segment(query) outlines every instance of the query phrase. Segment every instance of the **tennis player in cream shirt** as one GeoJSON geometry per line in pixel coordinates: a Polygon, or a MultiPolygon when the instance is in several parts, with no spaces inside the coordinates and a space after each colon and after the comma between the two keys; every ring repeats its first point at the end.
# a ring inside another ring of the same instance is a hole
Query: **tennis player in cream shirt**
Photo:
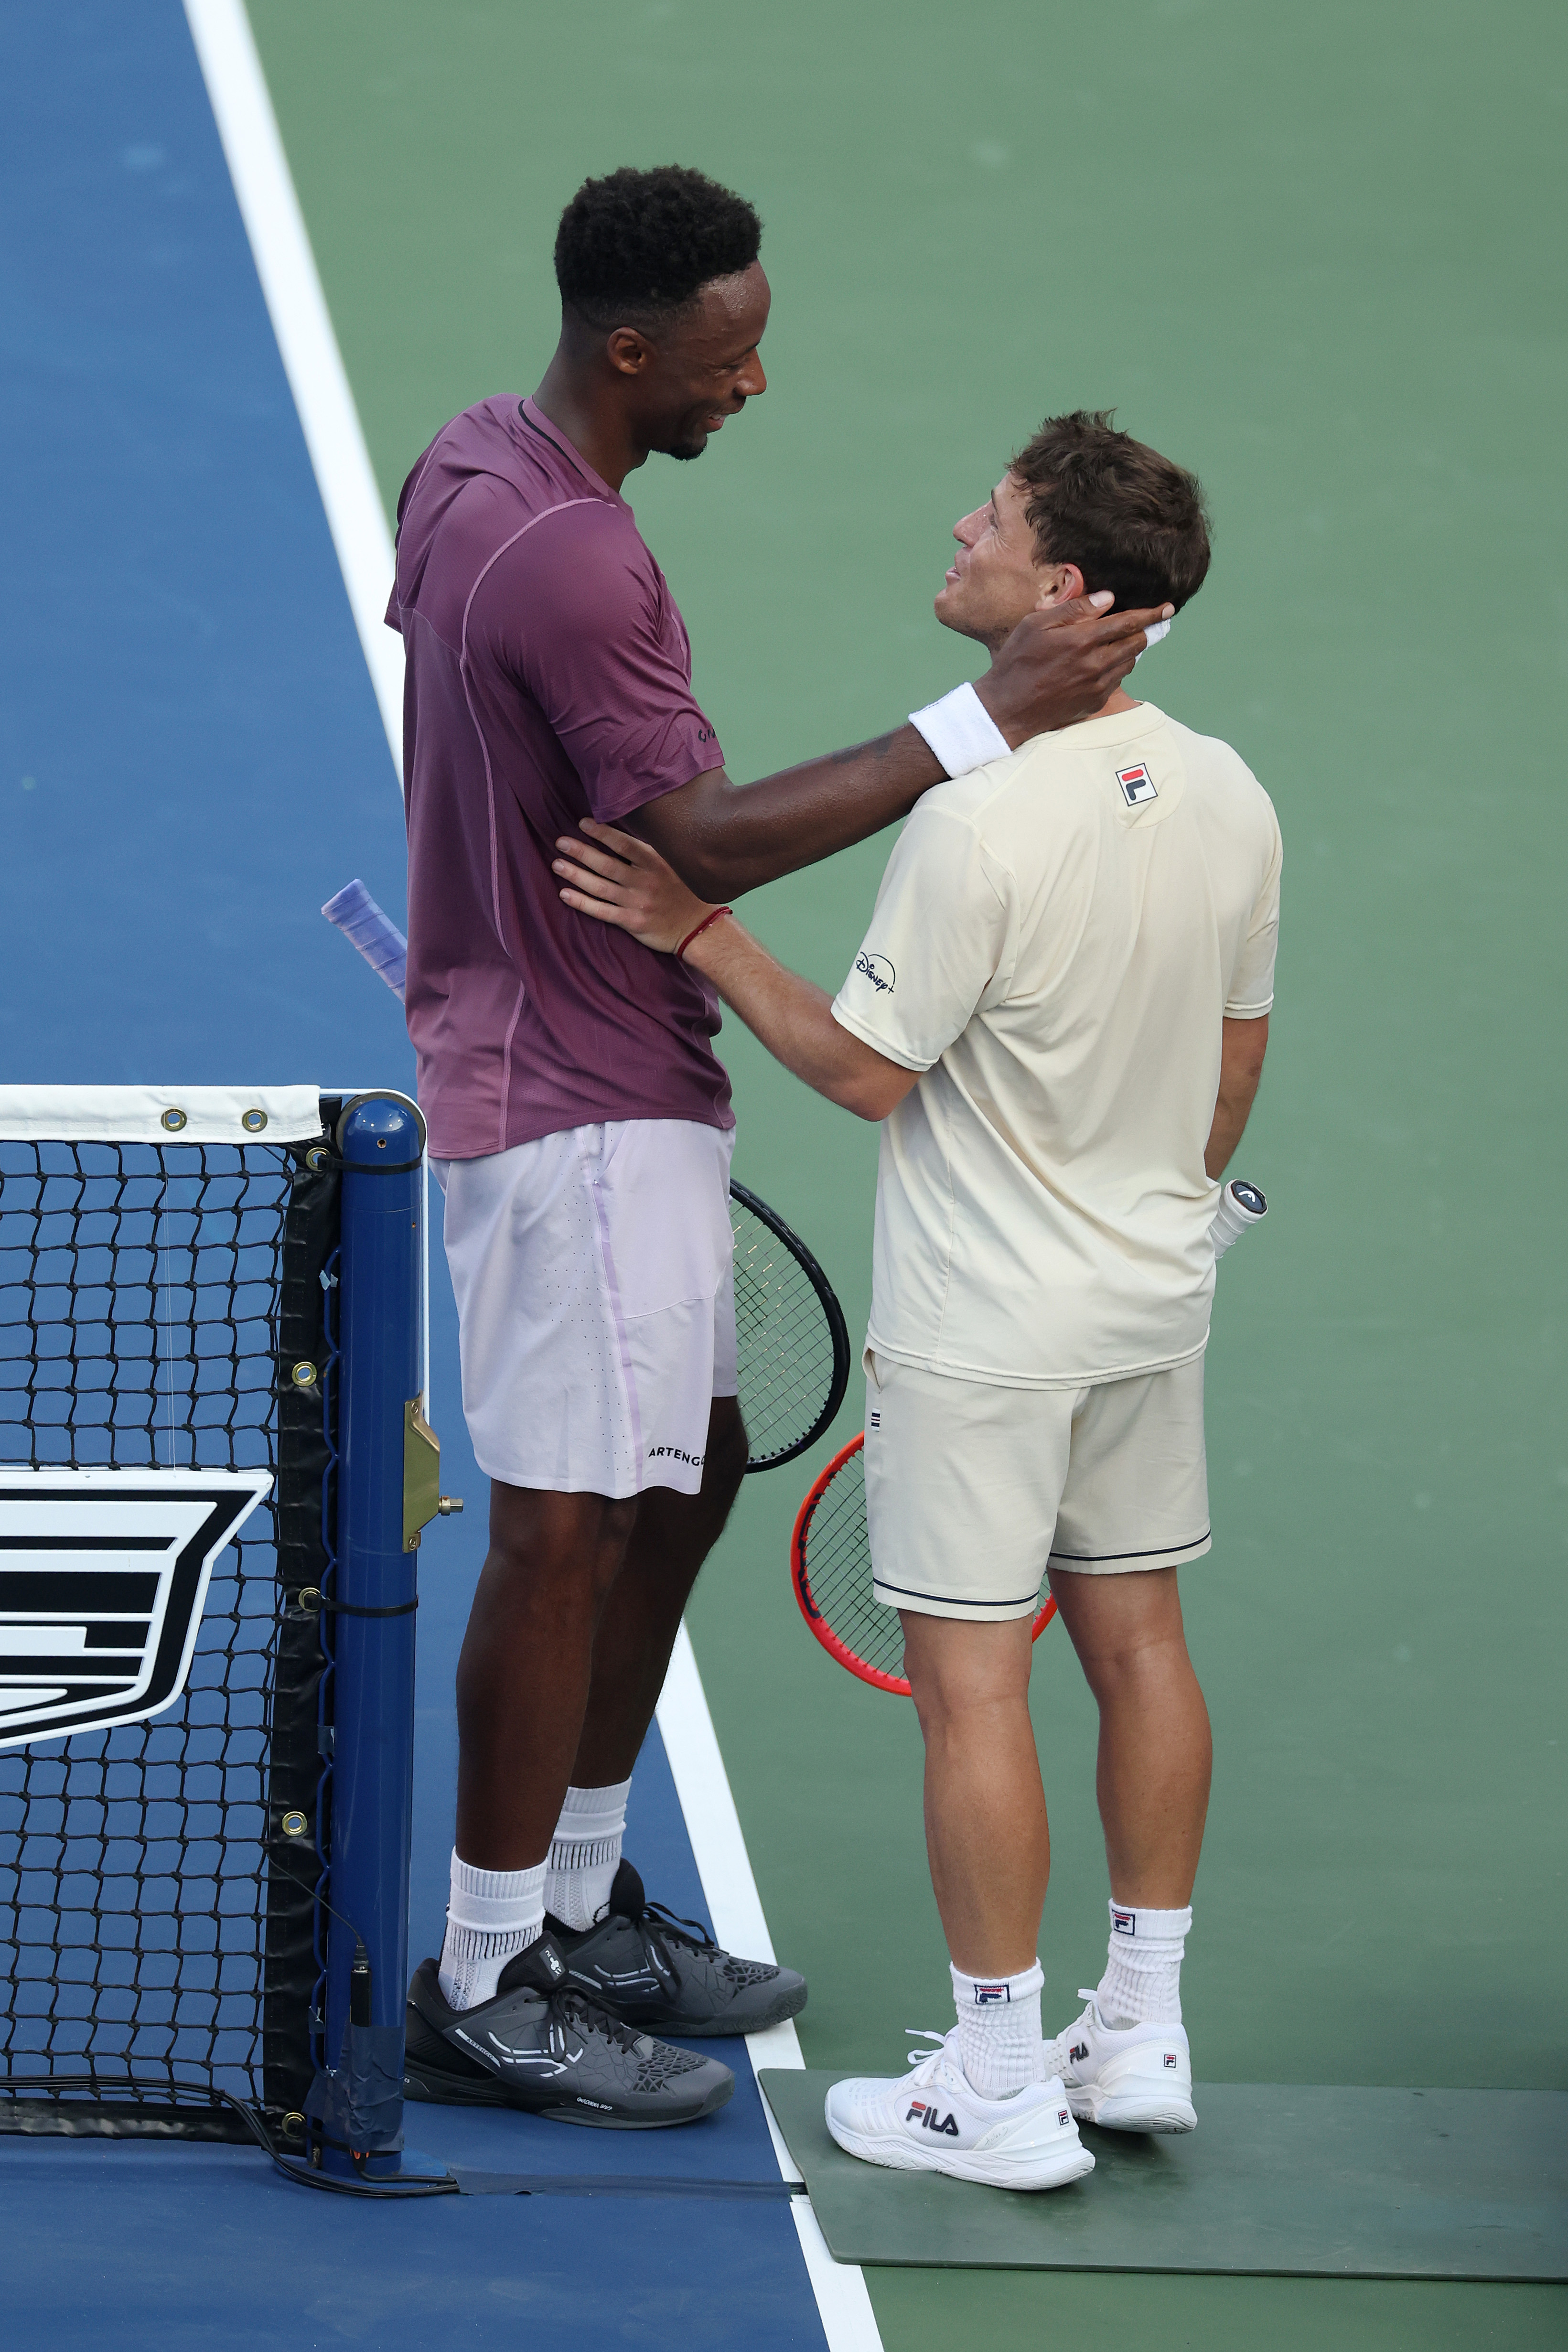
{"type": "MultiPolygon", "coordinates": [[[[950,1949],[958,2025],[909,2075],[835,2084],[826,2120],[838,2144],[870,2161],[1024,2188],[1051,2188],[1093,2168],[1075,2119],[1138,2131],[1191,2130],[1195,2121],[1179,1979],[1210,1782],[1209,1722],[1184,1638],[1176,1572],[1211,1549],[1202,1413],[1218,1184],[1257,1092],[1272,1001],[1281,849],[1272,804],[1235,751],[1119,691],[1099,716],[994,757],[960,693],[917,717],[952,777],[921,799],[891,855],[865,941],[837,999],[781,967],[726,913],[715,920],[639,843],[595,826],[594,846],[562,845],[568,901],[657,945],[685,952],[776,1055],[821,1093],[882,1125],[867,1374],[866,1479],[876,1596],[902,1615],[906,1663],[926,1743],[925,1820],[933,1885],[950,1949]],[[1111,1883],[1107,1969],[1080,2016],[1051,2042],[1043,2037],[1037,1942],[1050,1862],[1046,1808],[1027,1704],[1032,1622],[1047,1579],[1100,1710],[1098,1788],[1111,1883]]],[[[963,519],[936,617],[994,648],[1028,609],[1110,588],[1121,605],[1181,607],[1204,582],[1210,551],[1201,493],[1193,477],[1093,414],[1048,420],[976,512],[963,519]]]]}

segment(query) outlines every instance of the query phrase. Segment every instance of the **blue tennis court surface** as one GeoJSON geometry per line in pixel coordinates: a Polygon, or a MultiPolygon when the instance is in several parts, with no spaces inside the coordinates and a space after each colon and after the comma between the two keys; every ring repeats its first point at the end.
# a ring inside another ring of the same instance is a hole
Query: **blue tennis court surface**
{"type": "MultiPolygon", "coordinates": [[[[402,904],[403,838],[396,784],[312,474],[182,11],[170,0],[130,9],[62,0],[0,15],[5,214],[4,436],[11,456],[0,788],[7,816],[4,883],[11,982],[0,1009],[6,1083],[301,1081],[408,1087],[412,1063],[396,1005],[316,911],[354,873],[395,912],[402,904]]],[[[12,2342],[409,2347],[526,2331],[535,2344],[821,2346],[825,2337],[743,2048],[717,2045],[738,2073],[735,2100],[715,2118],[676,2134],[598,2134],[500,2116],[409,2108],[409,2140],[479,2172],[642,2176],[766,2186],[767,2196],[448,2197],[402,2207],[308,2193],[243,2149],[0,2138],[7,2336],[12,2342]]],[[[447,1489],[468,1496],[468,1518],[430,1530],[423,1555],[413,1952],[435,1948],[444,1906],[455,1759],[451,1673],[483,1542],[483,1496],[458,1414],[454,1316],[437,1269],[432,1389],[447,1489]]],[[[628,1848],[658,1898],[699,1915],[702,1890],[657,1732],[635,1786],[628,1848]]]]}

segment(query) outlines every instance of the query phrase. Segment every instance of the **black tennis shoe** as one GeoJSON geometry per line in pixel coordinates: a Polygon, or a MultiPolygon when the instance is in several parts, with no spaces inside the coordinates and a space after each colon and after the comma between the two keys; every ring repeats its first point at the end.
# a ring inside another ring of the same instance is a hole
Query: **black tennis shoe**
{"type": "Polygon", "coordinates": [[[574,1931],[547,1916],[546,1929],[559,1948],[571,1984],[630,2025],[691,2038],[746,2034],[764,2030],[797,2014],[806,2003],[807,1983],[799,1973],[776,1966],[736,1958],[721,1949],[698,1922],[679,1919],[659,1905],[647,1903],[639,1874],[623,1859],[612,1886],[605,1916],[585,1930],[574,1931]]]}
{"type": "Polygon", "coordinates": [[[548,1932],[507,1964],[495,1999],[461,2011],[450,2009],[440,1990],[437,1960],[425,1960],[413,1977],[406,2011],[405,2098],[430,2103],[511,2106],[568,2123],[621,2129],[656,2128],[695,2121],[727,2103],[734,2089],[731,2071],[718,2062],[668,2045],[637,2031],[567,1984],[565,1962],[548,1932]]]}

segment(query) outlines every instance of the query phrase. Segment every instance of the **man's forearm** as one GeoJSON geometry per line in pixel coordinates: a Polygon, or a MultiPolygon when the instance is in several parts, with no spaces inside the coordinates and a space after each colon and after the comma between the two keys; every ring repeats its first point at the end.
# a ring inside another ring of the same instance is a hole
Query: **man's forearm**
{"type": "Polygon", "coordinates": [[[1221,1075],[1205,1160],[1205,1171],[1211,1181],[1217,1181],[1233,1157],[1247,1125],[1258,1092],[1268,1036],[1268,1016],[1251,1021],[1227,1017],[1223,1024],[1221,1075]]]}
{"type": "Polygon", "coordinates": [[[904,1071],[856,1039],[834,1019],[827,992],[778,963],[738,922],[731,919],[710,926],[692,945],[687,961],[710,981],[723,999],[771,1054],[802,1081],[834,1102],[868,1120],[881,1120],[915,1082],[916,1074],[904,1071]]]}
{"type": "MultiPolygon", "coordinates": [[[[718,769],[647,803],[626,825],[658,849],[689,888],[710,902],[730,898],[851,845],[904,816],[921,793],[947,774],[918,730],[906,723],[882,737],[738,788],[718,769]]],[[[1090,613],[1091,601],[1030,613],[1014,630],[973,688],[1003,741],[1015,748],[1035,736],[1089,717],[1100,709],[1145,644],[1143,628],[1156,612],[1090,613]]]]}
{"type": "Polygon", "coordinates": [[[689,887],[710,901],[735,898],[768,881],[823,859],[900,820],[945,772],[919,732],[908,723],[888,735],[742,786],[716,770],[647,804],[626,824],[658,848],[689,887]]]}

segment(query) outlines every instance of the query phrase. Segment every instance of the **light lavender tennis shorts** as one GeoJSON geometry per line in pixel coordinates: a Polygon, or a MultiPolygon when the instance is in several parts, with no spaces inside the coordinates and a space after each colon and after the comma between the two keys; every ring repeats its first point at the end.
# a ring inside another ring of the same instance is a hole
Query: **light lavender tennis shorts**
{"type": "Polygon", "coordinates": [[[458,1310],[464,1410],[478,1462],[486,1475],[521,1487],[627,1497],[655,1485],[694,1495],[700,1486],[712,1399],[737,1392],[737,1360],[728,1178],[734,1133],[684,1120],[638,1120],[584,1126],[479,1159],[432,1162],[445,1195],[445,1245],[458,1310]]]}

